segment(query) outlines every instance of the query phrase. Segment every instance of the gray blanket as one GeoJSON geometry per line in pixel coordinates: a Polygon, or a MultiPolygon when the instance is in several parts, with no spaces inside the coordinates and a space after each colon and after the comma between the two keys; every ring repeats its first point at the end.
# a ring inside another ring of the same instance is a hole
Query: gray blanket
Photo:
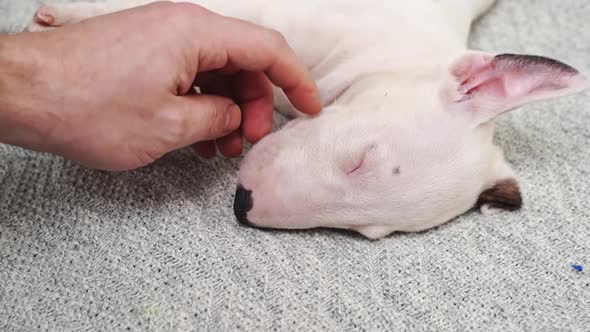
{"type": "MultiPolygon", "coordinates": [[[[396,234],[379,241],[369,241],[359,236],[326,230],[270,232],[240,227],[235,221],[231,210],[238,160],[201,161],[188,151],[174,152],[149,167],[122,174],[90,171],[58,158],[0,144],[0,331],[67,330],[168,330],[276,330],[280,331],[425,330],[588,330],[590,326],[590,273],[575,271],[570,264],[580,264],[590,270],[590,94],[584,94],[532,105],[503,116],[498,123],[497,140],[520,175],[525,204],[523,211],[485,217],[473,211],[441,227],[417,234],[396,234]]],[[[532,53],[558,58],[582,70],[590,70],[590,2],[580,0],[502,1],[475,26],[471,44],[486,51],[532,53]]],[[[0,31],[18,31],[38,4],[29,0],[0,0],[0,31]]]]}

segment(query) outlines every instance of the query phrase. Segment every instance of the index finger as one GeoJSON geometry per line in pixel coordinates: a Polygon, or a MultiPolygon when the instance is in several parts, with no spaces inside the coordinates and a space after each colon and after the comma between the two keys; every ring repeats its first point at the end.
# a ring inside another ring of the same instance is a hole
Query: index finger
{"type": "Polygon", "coordinates": [[[297,56],[280,33],[241,20],[214,15],[207,29],[208,33],[200,35],[210,40],[199,40],[198,50],[199,54],[199,71],[216,70],[229,67],[246,71],[263,72],[275,86],[283,90],[294,107],[301,112],[312,115],[320,112],[322,105],[318,91],[315,83],[306,67],[297,56]]]}

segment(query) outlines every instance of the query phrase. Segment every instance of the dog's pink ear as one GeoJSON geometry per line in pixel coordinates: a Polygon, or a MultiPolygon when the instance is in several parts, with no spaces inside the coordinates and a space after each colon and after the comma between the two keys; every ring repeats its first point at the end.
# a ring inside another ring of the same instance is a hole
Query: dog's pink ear
{"type": "Polygon", "coordinates": [[[526,55],[504,54],[495,56],[484,53],[468,53],[456,61],[451,68],[451,73],[458,84],[459,98],[453,102],[453,108],[457,108],[473,114],[480,124],[504,112],[512,110],[531,102],[573,94],[590,87],[590,80],[570,66],[553,59],[537,56],[526,55]]]}

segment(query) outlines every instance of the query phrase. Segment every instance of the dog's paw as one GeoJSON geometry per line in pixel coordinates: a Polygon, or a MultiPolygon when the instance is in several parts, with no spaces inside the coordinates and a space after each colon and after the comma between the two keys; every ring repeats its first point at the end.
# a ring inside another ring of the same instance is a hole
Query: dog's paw
{"type": "Polygon", "coordinates": [[[480,208],[480,212],[485,216],[489,216],[497,214],[503,211],[503,209],[495,207],[491,204],[482,204],[480,208]]]}
{"type": "Polygon", "coordinates": [[[49,5],[45,4],[40,7],[35,13],[29,25],[24,30],[30,32],[51,30],[65,25],[77,23],[85,19],[101,14],[104,8],[99,4],[95,3],[76,2],[74,3],[62,3],[49,5]]]}
{"type": "Polygon", "coordinates": [[[35,13],[30,23],[26,26],[24,30],[30,32],[34,32],[45,31],[53,29],[58,27],[56,18],[58,13],[55,7],[50,6],[46,5],[42,5],[35,13]]]}

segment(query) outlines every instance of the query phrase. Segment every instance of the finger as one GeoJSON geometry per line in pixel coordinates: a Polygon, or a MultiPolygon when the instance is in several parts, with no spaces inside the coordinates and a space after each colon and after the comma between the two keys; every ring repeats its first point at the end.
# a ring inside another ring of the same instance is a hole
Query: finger
{"type": "Polygon", "coordinates": [[[247,140],[253,144],[268,134],[272,131],[274,103],[272,84],[264,74],[260,72],[255,72],[243,71],[236,75],[234,79],[234,96],[242,111],[242,132],[247,140]]]}
{"type": "Polygon", "coordinates": [[[231,158],[238,157],[242,153],[243,147],[243,139],[240,130],[236,130],[228,135],[220,138],[216,140],[217,148],[224,157],[231,158]]]}
{"type": "Polygon", "coordinates": [[[215,17],[211,22],[216,28],[208,28],[208,31],[215,31],[214,35],[210,33],[211,44],[204,48],[203,41],[197,46],[199,53],[199,71],[217,70],[226,67],[236,67],[242,70],[264,72],[273,84],[282,89],[295,108],[303,113],[316,114],[321,110],[321,103],[317,88],[308,71],[304,65],[289,46],[283,37],[278,33],[241,20],[215,17]],[[240,31],[245,32],[238,34],[234,31],[240,31]]]}
{"type": "Polygon", "coordinates": [[[192,147],[196,154],[202,158],[207,159],[211,159],[215,157],[217,153],[216,147],[214,141],[206,141],[202,142],[198,142],[193,144],[192,147]]]}
{"type": "Polygon", "coordinates": [[[242,112],[242,132],[249,142],[254,143],[272,131],[274,103],[272,84],[266,76],[261,72],[256,72],[242,71],[232,76],[228,76],[215,72],[206,72],[198,74],[193,84],[201,88],[202,93],[218,95],[234,99],[239,106],[242,112]]]}
{"type": "Polygon", "coordinates": [[[171,147],[175,149],[191,145],[197,142],[212,140],[226,135],[239,128],[241,121],[241,112],[238,106],[230,99],[218,96],[199,94],[174,97],[172,103],[163,115],[163,122],[159,118],[158,125],[164,129],[170,143],[171,147]]]}

